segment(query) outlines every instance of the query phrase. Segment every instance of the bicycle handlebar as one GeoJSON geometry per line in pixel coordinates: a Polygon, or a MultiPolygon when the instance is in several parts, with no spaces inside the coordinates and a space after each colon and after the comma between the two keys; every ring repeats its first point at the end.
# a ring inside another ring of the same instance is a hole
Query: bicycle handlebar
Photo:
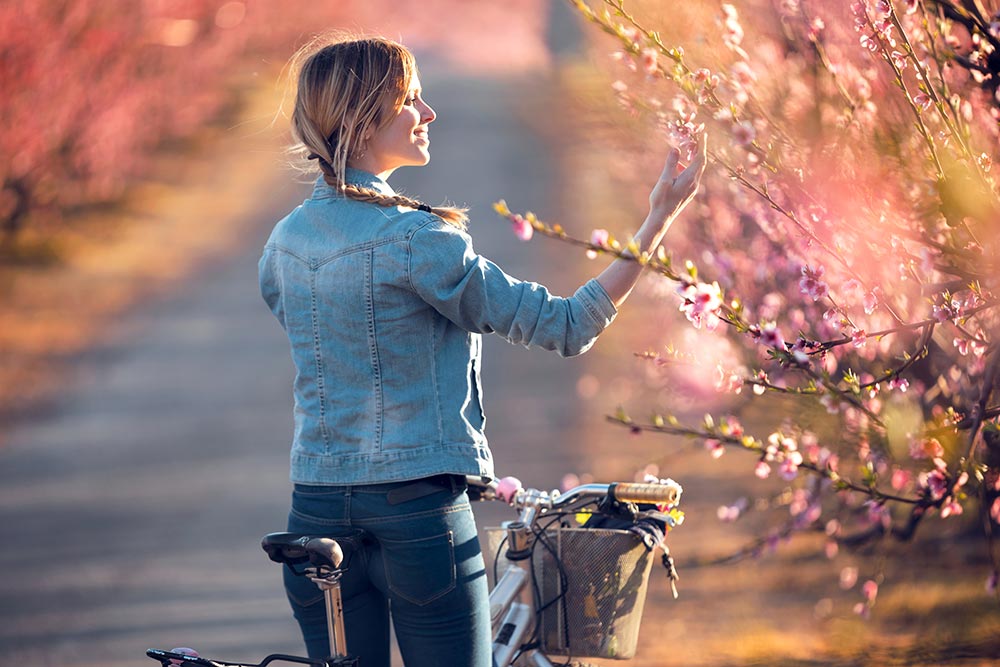
{"type": "Polygon", "coordinates": [[[524,506],[529,505],[546,509],[555,509],[564,507],[584,498],[600,498],[607,497],[620,502],[645,503],[675,505],[679,502],[682,491],[681,486],[669,479],[662,483],[644,483],[622,482],[607,484],[585,484],[568,490],[562,493],[555,492],[551,494],[534,489],[525,489],[517,478],[507,477],[480,488],[482,499],[500,499],[512,505],[524,506]]]}

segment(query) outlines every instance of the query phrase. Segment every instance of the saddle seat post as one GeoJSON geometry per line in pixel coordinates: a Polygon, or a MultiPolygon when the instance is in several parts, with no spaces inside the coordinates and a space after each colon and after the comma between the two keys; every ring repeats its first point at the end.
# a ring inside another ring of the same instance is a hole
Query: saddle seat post
{"type": "Polygon", "coordinates": [[[343,603],[341,589],[341,571],[337,569],[332,571],[327,568],[321,567],[307,569],[309,578],[313,581],[324,594],[330,650],[330,657],[337,659],[347,658],[347,653],[343,603]]]}

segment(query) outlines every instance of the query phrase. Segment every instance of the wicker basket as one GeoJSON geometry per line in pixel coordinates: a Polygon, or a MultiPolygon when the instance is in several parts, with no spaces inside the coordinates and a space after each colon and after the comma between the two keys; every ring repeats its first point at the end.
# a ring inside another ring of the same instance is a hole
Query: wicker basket
{"type": "MultiPolygon", "coordinates": [[[[563,597],[547,607],[538,617],[539,635],[544,653],[582,658],[630,659],[634,656],[653,557],[636,534],[626,530],[573,528],[547,528],[545,535],[556,556],[541,544],[536,544],[532,557],[532,570],[540,592],[542,604],[563,597]],[[565,576],[565,589],[557,560],[557,555],[565,576]]],[[[505,535],[504,529],[487,529],[490,553],[495,555],[505,535]]],[[[506,563],[500,562],[501,571],[506,563]]]]}

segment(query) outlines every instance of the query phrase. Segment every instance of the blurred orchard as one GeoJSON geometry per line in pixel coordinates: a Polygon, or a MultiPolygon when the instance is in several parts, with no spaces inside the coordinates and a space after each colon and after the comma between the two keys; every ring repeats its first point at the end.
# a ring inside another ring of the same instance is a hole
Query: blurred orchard
{"type": "MultiPolygon", "coordinates": [[[[607,171],[623,193],[644,192],[662,154],[644,148],[670,142],[689,155],[707,139],[710,162],[701,194],[667,237],[668,250],[649,257],[607,229],[595,229],[590,238],[574,238],[561,226],[496,205],[523,240],[540,233],[583,248],[589,254],[627,256],[645,265],[651,278],[646,321],[660,330],[660,347],[637,353],[647,364],[646,389],[663,408],[650,415],[633,414],[625,404],[611,420],[632,431],[682,435],[704,445],[706,458],[745,457],[745,475],[763,480],[755,497],[737,497],[717,511],[720,521],[736,521],[755,509],[768,508],[768,526],[734,558],[760,555],[800,533],[825,534],[825,556],[887,540],[911,543],[917,535],[950,526],[984,545],[972,549],[986,559],[981,575],[988,593],[996,594],[998,552],[993,537],[1000,519],[1000,414],[997,292],[1000,205],[995,168],[1000,116],[1000,7],[992,0],[752,0],[715,4],[570,0],[596,33],[605,33],[593,48],[604,56],[611,89],[624,111],[618,128],[602,136],[619,148],[607,171]],[[756,425],[777,414],[774,424],[756,433],[745,413],[756,425]],[[705,411],[695,422],[674,415],[705,411]]],[[[845,567],[840,582],[846,589],[864,581],[855,611],[865,617],[875,603],[882,575],[845,567]]],[[[639,206],[622,193],[622,208],[639,206]]]]}
{"type": "MultiPolygon", "coordinates": [[[[763,479],[758,496],[735,497],[718,511],[720,521],[736,521],[762,507],[770,508],[767,528],[736,557],[757,555],[800,533],[824,534],[826,555],[887,540],[905,542],[949,524],[982,543],[984,586],[995,595],[999,555],[992,535],[1000,520],[1000,418],[997,292],[1000,203],[995,167],[1000,123],[1000,6],[996,0],[742,0],[734,3],[569,0],[591,29],[587,35],[610,77],[598,99],[616,99],[620,107],[608,131],[590,137],[611,148],[599,172],[617,188],[620,212],[642,206],[630,197],[646,191],[664,151],[647,149],[670,141],[688,154],[707,139],[711,161],[699,196],[668,236],[668,252],[641,257],[610,229],[595,229],[588,238],[575,238],[558,225],[496,205],[525,241],[534,234],[552,236],[596,254],[628,256],[649,268],[646,320],[661,333],[658,346],[641,352],[645,386],[661,409],[647,416],[623,407],[612,420],[635,432],[681,435],[705,445],[706,464],[722,456],[745,458],[746,477],[763,479]],[[695,423],[683,416],[695,410],[708,413],[695,423]],[[774,427],[756,428],[777,413],[774,427]]],[[[114,201],[150,168],[153,152],[227,116],[250,79],[274,75],[299,44],[332,24],[380,32],[479,69],[547,58],[535,39],[517,40],[518,25],[534,35],[544,21],[544,4],[533,0],[469,3],[457,14],[448,0],[309,2],[178,0],[43,0],[0,3],[0,257],[16,256],[17,239],[27,234],[58,234],[81,208],[114,201]],[[501,24],[511,35],[509,48],[480,51],[469,46],[501,24]]],[[[867,572],[857,612],[865,616],[877,600],[880,575],[867,572]]]]}
{"type": "Polygon", "coordinates": [[[153,151],[189,137],[209,123],[225,119],[240,102],[240,95],[255,76],[271,82],[296,48],[313,35],[334,27],[379,33],[403,39],[409,46],[446,57],[460,54],[464,64],[487,70],[492,66],[516,67],[519,62],[544,57],[543,48],[532,35],[545,16],[538,1],[529,0],[483,3],[455,14],[453,0],[426,0],[417,4],[390,0],[339,0],[335,2],[188,0],[35,0],[0,3],[0,174],[0,256],[17,257],[17,237],[40,233],[58,234],[61,227],[72,223],[72,213],[86,207],[118,200],[129,184],[148,173],[153,151]],[[503,30],[514,53],[471,47],[511,11],[522,18],[503,30]]]}

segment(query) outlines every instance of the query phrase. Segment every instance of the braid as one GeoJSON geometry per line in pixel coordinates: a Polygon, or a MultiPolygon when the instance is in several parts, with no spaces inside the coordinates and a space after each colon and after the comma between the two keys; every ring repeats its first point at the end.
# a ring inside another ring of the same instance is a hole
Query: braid
{"type": "Polygon", "coordinates": [[[352,200],[373,204],[384,207],[402,206],[435,214],[446,222],[464,230],[468,219],[466,213],[467,209],[448,206],[432,207],[418,200],[402,195],[385,195],[373,189],[364,187],[354,184],[340,182],[336,177],[332,165],[326,160],[313,152],[308,159],[317,159],[325,181],[330,186],[352,200]]]}

